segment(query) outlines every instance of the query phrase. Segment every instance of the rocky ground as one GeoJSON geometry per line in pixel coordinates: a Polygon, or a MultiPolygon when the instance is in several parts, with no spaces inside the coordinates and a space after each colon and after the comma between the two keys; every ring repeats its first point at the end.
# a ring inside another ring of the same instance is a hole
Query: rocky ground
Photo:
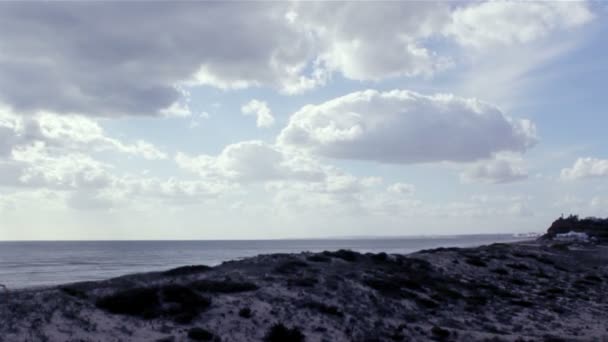
{"type": "Polygon", "coordinates": [[[314,253],[263,255],[239,261],[227,262],[217,267],[193,266],[155,273],[131,275],[99,282],[80,283],[41,289],[32,289],[0,293],[0,341],[286,341],[553,341],[608,341],[608,245],[567,242],[538,241],[529,243],[499,244],[467,249],[450,248],[422,251],[411,255],[361,254],[349,251],[314,253]]]}

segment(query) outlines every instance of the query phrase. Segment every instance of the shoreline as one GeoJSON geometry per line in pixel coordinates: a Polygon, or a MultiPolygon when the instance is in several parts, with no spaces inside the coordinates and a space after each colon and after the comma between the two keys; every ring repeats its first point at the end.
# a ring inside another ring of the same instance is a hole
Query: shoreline
{"type": "Polygon", "coordinates": [[[418,251],[407,255],[360,253],[344,250],[332,252],[287,254],[268,254],[224,263],[215,267],[187,266],[165,271],[127,275],[102,281],[80,282],[48,287],[19,289],[0,295],[0,322],[0,341],[45,340],[49,341],[104,340],[131,341],[191,341],[198,332],[215,341],[262,341],[278,323],[288,330],[295,329],[310,341],[383,341],[431,340],[462,341],[490,339],[513,341],[520,339],[555,341],[599,340],[608,338],[608,302],[603,298],[608,288],[608,246],[582,243],[527,240],[468,248],[449,247],[418,251]]]}

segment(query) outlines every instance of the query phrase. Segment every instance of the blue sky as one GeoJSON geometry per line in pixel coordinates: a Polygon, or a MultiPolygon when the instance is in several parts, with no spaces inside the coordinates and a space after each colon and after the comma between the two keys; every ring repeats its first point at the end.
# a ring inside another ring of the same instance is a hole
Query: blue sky
{"type": "Polygon", "coordinates": [[[542,231],[559,214],[606,216],[608,204],[608,157],[606,132],[608,102],[603,85],[608,66],[606,6],[599,2],[495,2],[281,3],[0,3],[0,113],[0,239],[230,239],[375,235],[419,235],[542,231]]]}

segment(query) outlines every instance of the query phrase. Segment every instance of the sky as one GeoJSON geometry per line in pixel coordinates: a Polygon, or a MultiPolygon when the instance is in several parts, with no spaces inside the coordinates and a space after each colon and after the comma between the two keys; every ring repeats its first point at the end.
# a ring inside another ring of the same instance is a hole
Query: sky
{"type": "Polygon", "coordinates": [[[285,2],[0,2],[0,240],[231,239],[254,239],[541,232],[559,215],[608,216],[608,105],[605,83],[608,68],[608,8],[606,2],[285,2]]]}

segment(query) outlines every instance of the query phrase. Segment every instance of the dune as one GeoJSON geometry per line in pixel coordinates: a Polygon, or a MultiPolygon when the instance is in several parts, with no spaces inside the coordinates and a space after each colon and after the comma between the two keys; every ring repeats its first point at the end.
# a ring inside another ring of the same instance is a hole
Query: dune
{"type": "Polygon", "coordinates": [[[104,281],[77,283],[51,287],[0,292],[0,341],[337,341],[427,341],[573,341],[608,340],[608,244],[592,239],[585,241],[544,238],[537,240],[506,244],[495,244],[473,248],[443,248],[422,251],[408,255],[364,254],[343,250],[333,252],[261,255],[212,267],[193,265],[161,272],[129,275],[104,281]]]}

